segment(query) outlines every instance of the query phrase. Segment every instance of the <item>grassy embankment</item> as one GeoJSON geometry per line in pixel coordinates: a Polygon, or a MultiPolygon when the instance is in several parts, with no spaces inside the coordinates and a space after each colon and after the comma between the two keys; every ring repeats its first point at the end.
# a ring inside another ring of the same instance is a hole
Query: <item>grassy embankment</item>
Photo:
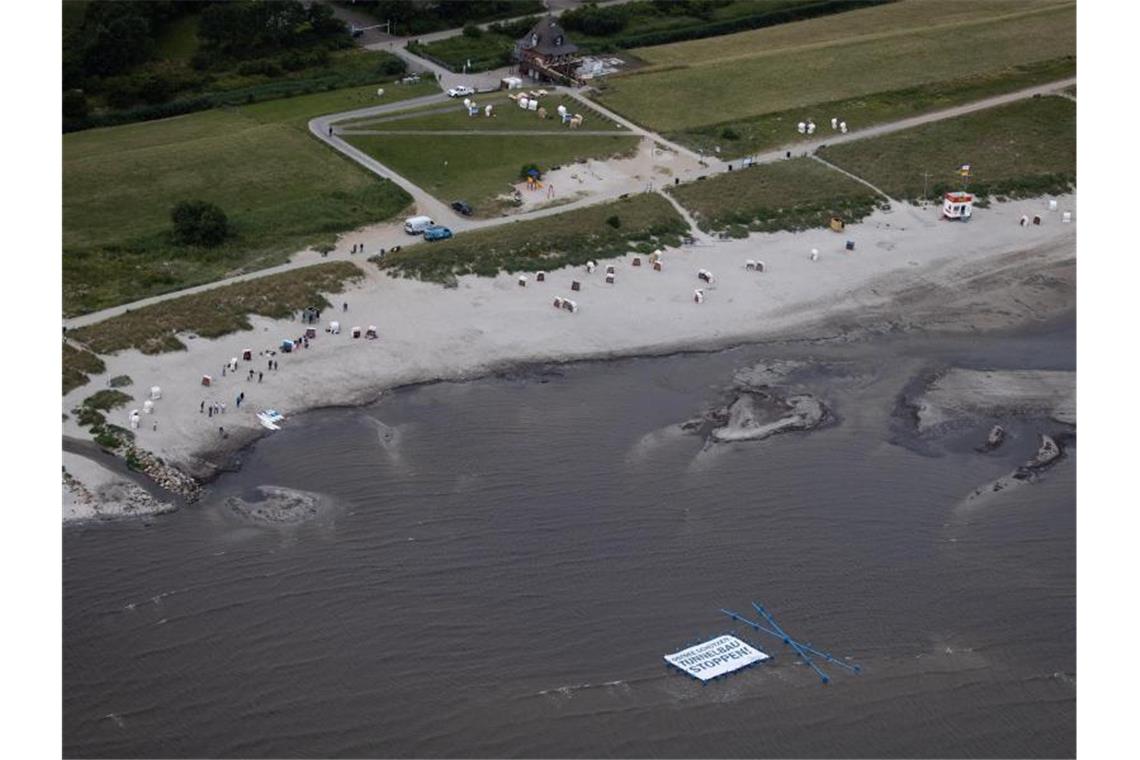
{"type": "Polygon", "coordinates": [[[98,353],[109,353],[132,348],[148,355],[185,349],[185,345],[176,336],[180,333],[190,333],[209,338],[252,328],[247,317],[251,314],[282,319],[308,306],[331,307],[323,294],[343,292],[346,284],[361,279],[365,274],[351,262],[332,262],[304,268],[303,272],[287,272],[215,288],[204,292],[175,298],[125,313],[89,326],[69,331],[68,336],[98,353]]]}
{"type": "Polygon", "coordinates": [[[666,188],[691,213],[704,231],[724,232],[734,237],[744,237],[750,232],[769,232],[779,230],[798,230],[826,226],[832,216],[838,216],[850,224],[867,216],[884,201],[866,186],[809,158],[797,158],[718,175],[709,179],[666,188]]]}
{"type": "Polygon", "coordinates": [[[500,272],[552,270],[567,266],[584,264],[588,260],[622,255],[630,251],[648,251],[663,245],[678,245],[688,226],[667,201],[656,194],[642,194],[610,203],[593,206],[539,219],[525,221],[469,232],[447,241],[418,245],[380,259],[380,266],[404,275],[437,282],[450,282],[455,275],[472,274],[492,277],[500,272]]]}
{"type": "MultiPolygon", "coordinates": [[[[325,147],[308,134],[307,121],[314,116],[376,104],[375,87],[369,86],[276,100],[238,108],[203,112],[175,118],[68,134],[63,137],[63,283],[64,313],[78,314],[281,263],[293,252],[361,225],[393,217],[411,202],[403,189],[379,178],[325,147]],[[170,209],[181,200],[200,200],[218,204],[228,215],[234,231],[230,240],[213,250],[179,246],[170,239],[170,209]]],[[[384,103],[437,92],[434,82],[385,88],[384,103]]]]}
{"type": "Polygon", "coordinates": [[[861,140],[826,148],[819,155],[882,188],[893,197],[916,200],[922,197],[925,171],[927,198],[937,198],[947,191],[963,188],[957,168],[967,162],[973,171],[967,188],[978,195],[1013,198],[1065,193],[1076,184],[1076,103],[1065,98],[1054,96],[1035,98],[867,140],[861,140]]]}
{"type": "Polygon", "coordinates": [[[721,149],[721,157],[738,157],[800,140],[795,123],[810,117],[824,130],[830,130],[830,117],[840,117],[855,129],[1071,76],[1075,73],[1075,3],[1026,0],[992,3],[975,0],[943,5],[913,0],[716,38],[634,50],[651,65],[644,69],[608,79],[598,101],[633,120],[699,150],[721,149]]]}

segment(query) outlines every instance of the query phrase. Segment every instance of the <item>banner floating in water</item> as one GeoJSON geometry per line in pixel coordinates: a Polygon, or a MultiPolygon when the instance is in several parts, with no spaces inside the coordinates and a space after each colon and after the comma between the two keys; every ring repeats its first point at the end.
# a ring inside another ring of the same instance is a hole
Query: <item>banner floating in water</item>
{"type": "Polygon", "coordinates": [[[731,635],[723,635],[673,654],[665,655],[664,659],[671,665],[700,680],[706,681],[768,659],[771,657],[731,635]]]}

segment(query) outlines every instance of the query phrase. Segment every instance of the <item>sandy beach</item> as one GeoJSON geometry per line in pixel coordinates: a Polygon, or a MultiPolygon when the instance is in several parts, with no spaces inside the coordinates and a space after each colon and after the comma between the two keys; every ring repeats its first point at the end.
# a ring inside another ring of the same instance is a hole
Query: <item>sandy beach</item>
{"type": "MultiPolygon", "coordinates": [[[[142,407],[143,389],[161,385],[162,397],[137,430],[138,445],[199,478],[211,477],[229,454],[268,432],[258,423],[257,412],[272,408],[288,416],[316,407],[365,403],[392,387],[419,382],[471,378],[507,365],[711,349],[729,344],[785,337],[820,338],[862,331],[912,329],[969,331],[1002,328],[1058,316],[1074,307],[1076,224],[1061,224],[1061,211],[1075,209],[1076,195],[1059,198],[1058,212],[1047,212],[1047,198],[994,204],[966,224],[940,221],[938,209],[902,205],[875,214],[839,235],[829,230],[768,234],[666,250],[663,271],[632,265],[633,255],[602,262],[592,275],[579,268],[549,272],[544,283],[531,276],[522,288],[514,275],[460,278],[458,289],[393,277],[363,261],[367,279],[335,300],[336,309],[324,312],[309,348],[274,356],[280,370],[268,371],[269,351],[304,332],[302,321],[252,319],[253,329],[211,340],[184,335],[187,351],[148,356],[133,350],[106,357],[107,372],[62,398],[65,414],[116,375],[131,375],[135,402],[108,415],[111,421],[126,427],[130,409],[142,407]],[[253,360],[222,376],[222,365],[251,348],[253,360]],[[352,339],[351,327],[378,326],[378,340],[352,339]],[[576,314],[552,307],[555,296],[573,297],[580,307],[576,314]],[[211,418],[200,410],[203,403],[225,402],[226,413],[211,418]],[[1023,227],[1017,223],[1022,214],[1042,214],[1042,225],[1023,227]],[[716,280],[708,286],[696,278],[699,269],[711,270],[716,280]],[[764,273],[745,270],[748,258],[765,262],[764,273]],[[605,285],[605,265],[616,267],[616,283],[605,285]],[[332,319],[341,323],[339,336],[324,332],[332,319]],[[694,303],[694,289],[703,287],[704,302],[694,303]],[[201,386],[202,375],[213,375],[213,387],[201,386]],[[581,291],[571,292],[572,280],[581,281],[581,291]],[[844,249],[846,239],[856,242],[853,252],[844,249]]],[[[64,422],[64,435],[87,437],[72,417],[64,422]]]]}

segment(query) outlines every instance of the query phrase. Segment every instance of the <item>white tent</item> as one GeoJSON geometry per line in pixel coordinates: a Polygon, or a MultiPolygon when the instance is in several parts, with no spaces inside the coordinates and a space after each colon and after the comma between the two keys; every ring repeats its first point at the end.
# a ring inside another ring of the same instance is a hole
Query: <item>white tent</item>
{"type": "Polygon", "coordinates": [[[150,392],[150,399],[155,400],[161,399],[162,395],[160,386],[155,385],[151,387],[150,392]]]}

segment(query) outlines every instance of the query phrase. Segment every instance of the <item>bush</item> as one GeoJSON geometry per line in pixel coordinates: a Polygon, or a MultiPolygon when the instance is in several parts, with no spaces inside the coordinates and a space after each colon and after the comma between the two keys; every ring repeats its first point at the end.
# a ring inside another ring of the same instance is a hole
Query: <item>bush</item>
{"type": "Polygon", "coordinates": [[[740,139],[740,134],[734,129],[730,127],[726,127],[721,130],[720,134],[723,139],[730,140],[736,140],[740,139]]]}
{"type": "Polygon", "coordinates": [[[615,229],[621,228],[621,221],[619,216],[614,215],[606,218],[606,224],[615,229]]]}
{"type": "Polygon", "coordinates": [[[562,14],[561,20],[562,24],[566,30],[581,32],[586,35],[603,37],[613,35],[623,30],[629,21],[628,10],[621,6],[599,7],[592,2],[562,14]]]}
{"type": "Polygon", "coordinates": [[[464,25],[462,32],[463,36],[474,39],[482,37],[485,32],[478,25],[473,22],[469,22],[464,25]]]}
{"type": "Polygon", "coordinates": [[[131,377],[127,375],[120,375],[110,379],[109,384],[111,388],[118,388],[132,385],[133,381],[131,377]]]}
{"type": "Polygon", "coordinates": [[[386,56],[377,67],[376,71],[379,76],[392,76],[404,74],[407,70],[407,63],[402,59],[395,56],[386,56]]]}
{"type": "MultiPolygon", "coordinates": [[[[241,63],[237,68],[237,74],[244,76],[248,76],[261,75],[271,77],[279,77],[284,73],[282,67],[270,60],[259,59],[241,63]]],[[[297,54],[291,54],[283,59],[282,65],[289,70],[297,70],[290,67],[287,61],[290,56],[294,56],[297,54]]],[[[302,63],[298,68],[304,67],[302,63]]]]}
{"type": "Polygon", "coordinates": [[[219,245],[230,234],[228,220],[224,212],[216,205],[202,201],[183,201],[176,205],[171,212],[175,238],[180,244],[210,247],[219,245]]]}

